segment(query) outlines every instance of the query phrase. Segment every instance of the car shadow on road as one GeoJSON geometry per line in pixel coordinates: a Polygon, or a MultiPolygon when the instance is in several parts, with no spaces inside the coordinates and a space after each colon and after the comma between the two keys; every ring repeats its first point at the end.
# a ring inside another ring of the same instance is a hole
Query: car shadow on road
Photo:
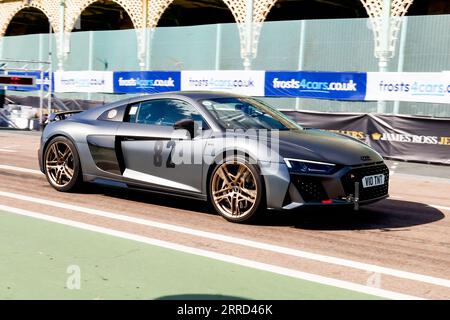
{"type": "MultiPolygon", "coordinates": [[[[291,227],[300,229],[311,230],[337,231],[342,230],[375,230],[390,231],[403,230],[410,227],[427,224],[443,219],[445,215],[439,210],[422,203],[388,199],[377,203],[363,207],[358,211],[336,207],[323,207],[305,208],[287,212],[267,212],[263,217],[253,224],[258,226],[277,227],[291,227]]],[[[175,209],[191,211],[211,215],[217,215],[209,203],[202,201],[174,196],[134,190],[121,189],[102,186],[93,186],[85,188],[84,193],[101,194],[117,198],[175,209]]]]}
{"type": "Polygon", "coordinates": [[[151,191],[132,190],[92,184],[93,185],[86,184],[86,188],[83,188],[83,193],[100,194],[111,197],[132,201],[146,203],[150,205],[165,206],[169,208],[192,211],[208,214],[216,214],[208,202],[172,195],[162,194],[151,191]]]}
{"type": "Polygon", "coordinates": [[[404,230],[410,227],[427,224],[443,219],[446,216],[439,210],[422,203],[404,201],[387,199],[378,203],[362,207],[358,212],[351,209],[333,208],[315,208],[303,209],[293,212],[268,215],[261,221],[260,225],[294,227],[300,229],[329,231],[348,230],[372,230],[376,229],[388,232],[393,231],[404,230]]]}

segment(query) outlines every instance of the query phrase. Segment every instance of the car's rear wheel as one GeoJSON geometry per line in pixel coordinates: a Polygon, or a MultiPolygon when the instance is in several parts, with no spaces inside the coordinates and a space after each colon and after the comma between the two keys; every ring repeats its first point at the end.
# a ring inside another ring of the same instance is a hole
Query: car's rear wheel
{"type": "Polygon", "coordinates": [[[214,169],[210,181],[210,199],[217,212],[230,222],[248,222],[254,220],[262,210],[261,205],[263,197],[263,187],[258,168],[254,165],[248,162],[244,157],[236,156],[226,159],[214,169]]]}
{"type": "Polygon", "coordinates": [[[76,149],[73,143],[68,139],[64,137],[57,137],[50,142],[45,150],[44,161],[45,174],[49,183],[57,190],[64,192],[71,191],[78,187],[82,181],[79,157],[76,149]]]}

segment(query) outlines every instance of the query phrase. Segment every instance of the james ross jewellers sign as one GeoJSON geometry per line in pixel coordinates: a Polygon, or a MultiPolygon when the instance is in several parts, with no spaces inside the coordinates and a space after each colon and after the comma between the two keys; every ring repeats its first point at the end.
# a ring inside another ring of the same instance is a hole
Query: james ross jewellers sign
{"type": "Polygon", "coordinates": [[[306,127],[323,129],[352,136],[364,142],[379,152],[382,156],[410,161],[414,161],[438,163],[450,165],[450,132],[448,129],[450,126],[450,120],[446,119],[427,118],[378,114],[349,114],[308,112],[304,111],[298,112],[294,111],[284,112],[302,125],[306,127]]]}

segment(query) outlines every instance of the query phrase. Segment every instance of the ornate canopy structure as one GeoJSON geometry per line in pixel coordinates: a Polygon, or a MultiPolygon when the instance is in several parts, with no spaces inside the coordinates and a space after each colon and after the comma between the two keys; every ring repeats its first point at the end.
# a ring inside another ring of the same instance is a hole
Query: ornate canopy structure
{"type": "MultiPolygon", "coordinates": [[[[379,62],[379,71],[384,72],[388,71],[388,62],[395,54],[396,43],[398,38],[398,34],[401,28],[402,18],[407,12],[414,0],[361,0],[370,18],[374,35],[374,53],[379,62]]],[[[377,111],[380,113],[384,113],[386,109],[386,103],[383,101],[379,101],[377,111]]]]}
{"type": "Polygon", "coordinates": [[[395,46],[399,30],[400,30],[402,18],[407,12],[414,0],[361,0],[371,20],[374,34],[375,48],[375,56],[378,58],[392,58],[395,52],[395,46]]]}
{"type": "MultiPolygon", "coordinates": [[[[55,33],[59,34],[57,40],[59,67],[63,66],[65,44],[70,38],[70,34],[83,10],[98,0],[9,0],[0,2],[0,38],[4,36],[9,24],[13,18],[20,10],[30,7],[41,10],[48,18],[55,33]]],[[[401,17],[406,13],[413,0],[360,0],[366,9],[373,25],[375,45],[375,54],[380,60],[380,65],[386,64],[388,59],[394,54],[395,43],[401,23],[401,17]]],[[[262,25],[271,9],[276,4],[277,0],[223,0],[233,15],[239,30],[241,46],[241,55],[244,61],[244,68],[250,68],[252,59],[256,57],[260,34],[262,25]]],[[[127,13],[131,19],[137,34],[138,44],[138,57],[142,68],[145,66],[145,58],[147,54],[147,42],[157,25],[165,11],[175,0],[109,0],[121,6],[127,13]]]]}

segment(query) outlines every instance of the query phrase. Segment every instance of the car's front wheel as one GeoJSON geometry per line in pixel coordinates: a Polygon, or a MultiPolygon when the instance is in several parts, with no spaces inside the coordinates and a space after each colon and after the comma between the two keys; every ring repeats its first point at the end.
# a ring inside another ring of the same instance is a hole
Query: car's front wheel
{"type": "Polygon", "coordinates": [[[217,165],[212,174],[210,181],[210,199],[217,212],[230,222],[248,222],[255,219],[263,209],[261,205],[264,193],[263,186],[258,168],[243,157],[238,156],[234,156],[225,159],[221,164],[217,165]]]}
{"type": "Polygon", "coordinates": [[[76,149],[73,143],[68,139],[62,136],[54,139],[48,144],[44,154],[44,165],[46,178],[53,188],[59,191],[65,192],[74,190],[81,182],[81,171],[79,157],[76,149]]]}

